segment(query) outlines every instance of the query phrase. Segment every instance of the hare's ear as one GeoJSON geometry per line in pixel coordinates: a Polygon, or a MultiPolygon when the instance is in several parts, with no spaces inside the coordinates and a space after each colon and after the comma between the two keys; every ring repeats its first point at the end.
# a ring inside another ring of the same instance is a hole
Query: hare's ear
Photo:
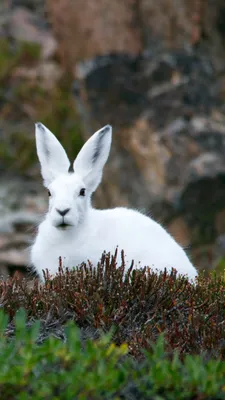
{"type": "Polygon", "coordinates": [[[45,186],[47,187],[55,178],[58,174],[62,173],[66,173],[69,169],[70,163],[66,154],[65,150],[56,138],[44,125],[40,123],[36,123],[35,128],[36,142],[37,152],[41,166],[41,171],[45,186]]]}
{"type": "Polygon", "coordinates": [[[79,174],[83,179],[86,185],[91,194],[97,187],[101,181],[103,168],[108,158],[110,150],[111,145],[112,133],[112,128],[109,124],[95,133],[84,145],[77,156],[74,162],[73,169],[74,167],[74,172],[79,174]]]}

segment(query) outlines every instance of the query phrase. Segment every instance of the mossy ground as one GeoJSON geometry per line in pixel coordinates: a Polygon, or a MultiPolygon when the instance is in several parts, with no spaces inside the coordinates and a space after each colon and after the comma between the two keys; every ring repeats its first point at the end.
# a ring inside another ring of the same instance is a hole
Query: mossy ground
{"type": "Polygon", "coordinates": [[[39,45],[35,43],[25,42],[10,42],[8,39],[0,38],[0,82],[4,84],[4,80],[10,76],[10,74],[15,67],[22,64],[25,65],[34,65],[39,59],[41,50],[39,45]]]}

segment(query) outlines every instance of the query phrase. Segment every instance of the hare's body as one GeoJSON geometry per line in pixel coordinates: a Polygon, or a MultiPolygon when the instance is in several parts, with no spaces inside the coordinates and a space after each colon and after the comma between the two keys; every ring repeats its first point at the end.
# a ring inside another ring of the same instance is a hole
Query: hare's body
{"type": "Polygon", "coordinates": [[[37,236],[31,251],[31,262],[38,273],[42,277],[42,270],[47,268],[52,275],[58,271],[60,256],[64,267],[73,268],[89,260],[94,266],[98,263],[104,251],[114,253],[118,246],[118,264],[120,264],[120,258],[121,250],[124,250],[126,264],[128,269],[133,259],[136,268],[148,266],[153,270],[162,271],[166,268],[169,272],[173,267],[181,274],[186,274],[191,280],[198,274],[183,250],[161,225],[150,218],[136,211],[125,208],[118,208],[106,210],[96,210],[91,207],[91,196],[101,181],[103,167],[108,157],[111,143],[111,127],[107,126],[94,134],[84,145],[74,162],[72,169],[64,149],[52,133],[39,122],[36,126],[36,136],[37,150],[41,165],[42,175],[50,196],[49,209],[44,221],[40,224],[37,236]]]}
{"type": "Polygon", "coordinates": [[[82,224],[82,226],[76,233],[76,229],[70,228],[65,231],[59,230],[51,225],[48,220],[43,221],[39,228],[39,232],[35,243],[32,249],[32,258],[38,272],[41,276],[43,268],[47,268],[54,275],[58,270],[60,256],[65,267],[72,268],[90,259],[93,265],[97,265],[104,250],[114,252],[118,245],[118,265],[120,265],[120,250],[125,249],[125,258],[127,269],[133,259],[136,267],[150,266],[153,270],[163,271],[166,267],[169,272],[173,266],[179,273],[184,274],[188,273],[189,278],[194,278],[196,275],[196,271],[183,250],[167,232],[157,223],[153,220],[133,210],[122,208],[111,209],[102,211],[90,208],[88,214],[82,224]]]}

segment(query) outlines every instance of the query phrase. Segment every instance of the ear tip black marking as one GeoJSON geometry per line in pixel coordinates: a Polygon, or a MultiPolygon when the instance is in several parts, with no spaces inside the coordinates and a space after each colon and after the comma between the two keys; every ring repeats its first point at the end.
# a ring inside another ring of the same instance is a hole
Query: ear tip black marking
{"type": "Polygon", "coordinates": [[[35,125],[36,127],[43,131],[45,131],[43,124],[40,122],[36,122],[35,125]]]}
{"type": "Polygon", "coordinates": [[[101,134],[104,134],[112,130],[112,126],[108,124],[109,125],[104,126],[101,130],[101,132],[100,130],[101,134]]]}

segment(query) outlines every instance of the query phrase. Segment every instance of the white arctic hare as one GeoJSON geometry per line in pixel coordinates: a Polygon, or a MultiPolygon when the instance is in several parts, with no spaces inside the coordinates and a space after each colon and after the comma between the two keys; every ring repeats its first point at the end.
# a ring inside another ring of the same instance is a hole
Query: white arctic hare
{"type": "Polygon", "coordinates": [[[31,250],[31,261],[38,274],[42,277],[42,270],[47,268],[51,274],[57,273],[59,264],[59,257],[61,257],[64,267],[71,268],[89,260],[96,266],[104,250],[114,253],[117,246],[125,251],[125,257],[128,268],[133,259],[136,267],[150,266],[153,270],[161,271],[166,268],[169,272],[173,266],[179,274],[185,274],[192,280],[197,274],[196,270],[191,263],[183,250],[162,226],[150,218],[136,211],[125,208],[119,208],[103,210],[94,209],[91,205],[91,196],[101,181],[103,168],[108,158],[111,144],[112,128],[108,125],[98,131],[85,143],[74,162],[72,167],[65,151],[54,135],[42,123],[36,123],[36,140],[37,152],[40,162],[44,184],[48,190],[50,198],[49,205],[49,210],[43,222],[39,226],[38,233],[31,250]]]}

